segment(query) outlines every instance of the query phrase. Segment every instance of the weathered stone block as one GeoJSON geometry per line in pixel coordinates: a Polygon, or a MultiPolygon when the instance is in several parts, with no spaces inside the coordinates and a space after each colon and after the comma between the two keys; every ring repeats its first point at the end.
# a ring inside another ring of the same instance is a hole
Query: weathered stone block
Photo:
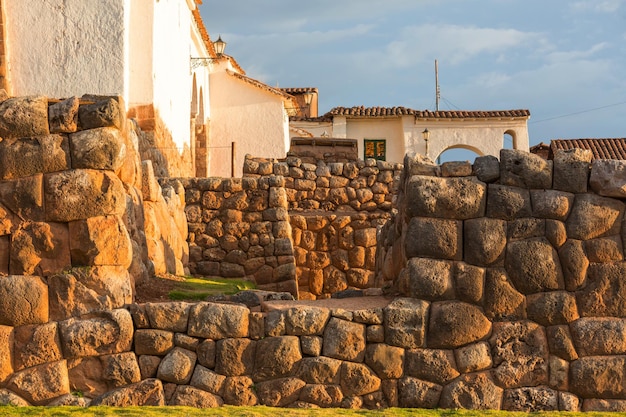
{"type": "Polygon", "coordinates": [[[403,375],[405,351],[401,348],[379,343],[368,344],[366,349],[365,362],[380,378],[385,379],[399,378],[403,375]]]}
{"type": "Polygon", "coordinates": [[[503,389],[495,384],[487,372],[463,375],[444,387],[441,394],[441,399],[439,403],[439,407],[444,408],[457,409],[461,408],[477,410],[480,409],[500,409],[502,402],[503,389]]]}
{"type": "Polygon", "coordinates": [[[580,315],[583,317],[604,316],[613,317],[626,317],[626,289],[623,284],[623,277],[626,276],[626,263],[620,261],[619,263],[601,264],[593,264],[588,268],[587,277],[588,283],[576,294],[580,315]]]}
{"type": "Polygon", "coordinates": [[[529,295],[527,297],[527,313],[529,319],[544,326],[549,326],[561,324],[567,324],[579,318],[575,296],[569,292],[563,291],[556,291],[552,292],[547,292],[529,295]]]}
{"type": "Polygon", "coordinates": [[[223,395],[223,391],[226,377],[215,372],[201,365],[196,365],[190,384],[190,385],[217,395],[223,395]]]}
{"type": "Polygon", "coordinates": [[[308,384],[301,389],[299,399],[306,403],[313,404],[320,407],[340,407],[344,397],[340,387],[335,385],[308,384]]]}
{"type": "Polygon", "coordinates": [[[46,212],[44,209],[44,188],[43,183],[44,177],[41,173],[30,177],[21,178],[13,180],[0,181],[0,200],[5,207],[13,214],[21,219],[27,219],[33,221],[44,221],[46,218],[46,212]]]}
{"type": "Polygon", "coordinates": [[[454,294],[452,271],[453,266],[451,262],[433,259],[423,258],[411,258],[407,263],[407,267],[401,273],[401,275],[406,275],[407,285],[407,291],[406,295],[416,298],[431,301],[436,300],[449,299],[453,298],[454,294]]]}
{"type": "Polygon", "coordinates": [[[215,371],[220,374],[230,376],[252,375],[254,370],[256,346],[258,342],[243,338],[227,338],[216,341],[216,360],[215,371]]]}
{"type": "Polygon", "coordinates": [[[428,349],[416,349],[414,350],[407,350],[405,356],[405,374],[414,377],[441,385],[445,385],[459,375],[456,365],[454,356],[452,351],[448,350],[428,349]]]}
{"type": "Polygon", "coordinates": [[[590,262],[585,252],[583,242],[579,240],[568,239],[558,251],[564,275],[565,288],[569,291],[575,291],[583,287],[585,283],[588,269],[590,262]]]}
{"type": "Polygon", "coordinates": [[[514,388],[526,386],[536,386],[548,383],[548,347],[544,328],[532,322],[526,321],[494,323],[492,336],[489,341],[491,346],[494,364],[493,377],[499,386],[506,388],[514,388]]]}
{"type": "Polygon", "coordinates": [[[511,220],[518,218],[530,217],[532,212],[530,194],[528,190],[522,188],[496,184],[489,184],[488,189],[487,206],[486,213],[487,217],[496,219],[511,220]]]}
{"type": "Polygon", "coordinates": [[[484,216],[487,193],[486,185],[474,178],[445,178],[415,175],[409,178],[406,188],[407,208],[409,217],[432,217],[462,220],[484,216]]]}
{"type": "Polygon", "coordinates": [[[163,381],[179,384],[188,384],[191,379],[197,358],[196,353],[179,347],[174,347],[162,360],[159,366],[157,374],[157,378],[163,381]]]}
{"type": "Polygon", "coordinates": [[[475,265],[484,266],[500,263],[504,260],[505,249],[507,241],[507,226],[504,220],[484,218],[477,218],[464,221],[464,259],[467,263],[475,265]]]}
{"type": "Polygon", "coordinates": [[[495,321],[512,320],[518,320],[526,318],[526,300],[523,294],[516,290],[509,280],[504,269],[487,269],[485,281],[485,290],[484,305],[485,315],[490,319],[495,321]]]}
{"type": "Polygon", "coordinates": [[[484,315],[479,308],[473,305],[456,301],[433,302],[430,313],[428,339],[427,338],[428,346],[432,348],[454,348],[483,339],[491,333],[491,323],[484,315]]]}
{"type": "Polygon", "coordinates": [[[168,402],[168,405],[173,406],[181,406],[201,408],[203,409],[219,407],[223,405],[223,400],[218,396],[192,386],[184,385],[178,385],[176,388],[171,398],[168,402]]]}
{"type": "Polygon", "coordinates": [[[530,194],[532,202],[533,212],[533,216],[542,218],[560,220],[565,220],[567,217],[570,211],[574,201],[574,194],[560,191],[547,189],[548,190],[531,190],[530,194]]]}
{"type": "Polygon", "coordinates": [[[561,325],[557,326],[552,326],[547,328],[546,331],[548,340],[548,344],[550,353],[566,360],[571,361],[578,359],[578,355],[574,346],[569,326],[565,325],[561,325]]]}
{"type": "Polygon", "coordinates": [[[385,337],[385,342],[389,345],[412,349],[423,347],[425,343],[426,329],[428,319],[429,303],[424,301],[408,298],[398,298],[384,308],[384,313],[386,330],[385,337]]]}
{"type": "Polygon", "coordinates": [[[126,148],[121,133],[117,128],[104,128],[84,130],[69,135],[72,163],[73,169],[86,169],[109,170],[115,171],[120,168],[126,155],[126,148]]]}
{"type": "Polygon", "coordinates": [[[501,149],[500,154],[500,184],[530,189],[548,189],[552,187],[552,161],[546,160],[540,156],[519,150],[505,149],[501,149]]]}
{"type": "Polygon", "coordinates": [[[25,399],[33,405],[44,405],[51,400],[65,394],[69,394],[70,388],[67,366],[65,359],[54,362],[46,363],[17,372],[12,376],[7,385],[7,388],[25,399]]]}
{"type": "Polygon", "coordinates": [[[285,407],[299,399],[301,390],[307,384],[300,379],[293,377],[287,377],[258,383],[255,387],[260,403],[267,406],[274,407],[285,407]]]}
{"type": "Polygon", "coordinates": [[[68,228],[66,224],[35,222],[25,222],[11,235],[11,244],[9,268],[10,273],[18,275],[29,275],[48,276],[63,271],[71,266],[68,228]]]}
{"type": "Polygon", "coordinates": [[[99,405],[117,407],[142,406],[165,406],[165,397],[162,382],[157,379],[148,379],[128,386],[115,389],[93,399],[90,405],[95,406],[99,405]]]}
{"type": "Polygon", "coordinates": [[[48,221],[68,222],[97,216],[118,215],[124,214],[126,207],[126,196],[123,185],[117,176],[108,171],[84,170],[69,170],[57,173],[46,174],[44,180],[44,195],[46,207],[46,217],[48,221]]]}
{"type": "Polygon", "coordinates": [[[618,200],[593,194],[578,194],[575,199],[573,208],[566,222],[567,237],[571,239],[575,239],[586,240],[609,235],[615,235],[619,233],[624,213],[624,203],[618,200]]]}
{"type": "Polygon", "coordinates": [[[351,361],[360,362],[364,361],[366,344],[365,333],[365,325],[335,318],[331,318],[326,327],[324,333],[323,355],[333,358],[351,361]]]}
{"type": "Polygon", "coordinates": [[[440,259],[461,260],[463,255],[463,232],[462,228],[463,224],[461,221],[418,217],[413,217],[409,222],[407,231],[405,237],[405,250],[407,258],[418,257],[426,257],[440,259]]]}
{"type": "Polygon", "coordinates": [[[30,324],[40,324],[47,323],[49,319],[48,294],[48,288],[41,278],[32,276],[9,275],[0,279],[0,325],[14,326],[15,327],[30,324]]]}
{"type": "Polygon", "coordinates": [[[79,98],[75,96],[50,105],[48,106],[48,119],[50,131],[52,133],[71,133],[77,130],[79,102],[79,98]]]}
{"type": "MultiPolygon", "coordinates": [[[[13,348],[15,369],[18,370],[35,366],[50,362],[54,362],[62,359],[61,349],[59,336],[57,330],[57,322],[51,322],[41,325],[31,325],[16,327],[14,334],[14,344],[13,348]]],[[[4,351],[9,355],[8,349],[4,351]]]]}
{"type": "Polygon", "coordinates": [[[93,217],[83,220],[74,221],[69,223],[69,243],[73,266],[83,265],[87,266],[98,265],[118,265],[128,269],[132,261],[132,243],[128,232],[120,216],[106,216],[102,217],[93,217]]]}
{"type": "Polygon", "coordinates": [[[590,357],[583,357],[571,363],[570,368],[570,392],[584,398],[601,398],[626,399],[626,357],[622,356],[594,356],[590,357]]]}
{"type": "Polygon", "coordinates": [[[10,138],[40,136],[49,134],[48,115],[48,102],[46,97],[42,96],[27,96],[6,99],[0,103],[0,136],[4,139],[10,138]]]}
{"type": "Polygon", "coordinates": [[[103,371],[102,375],[103,379],[107,383],[109,387],[118,387],[130,385],[130,384],[139,382],[141,379],[141,374],[135,353],[133,352],[125,352],[111,355],[105,355],[100,358],[102,363],[103,371]]]}
{"type": "Polygon", "coordinates": [[[621,198],[626,197],[626,161],[610,159],[597,159],[592,162],[591,167],[591,175],[589,181],[589,185],[594,192],[602,196],[621,198]]]}
{"type": "Polygon", "coordinates": [[[253,406],[258,404],[258,398],[254,389],[254,384],[251,378],[244,376],[234,376],[226,379],[225,383],[223,399],[225,404],[239,406],[253,406]]]}
{"type": "Polygon", "coordinates": [[[463,262],[456,262],[454,266],[454,286],[456,290],[456,294],[460,301],[464,301],[470,303],[478,303],[482,300],[485,284],[485,268],[483,268],[467,264],[463,262]]]}
{"type": "Polygon", "coordinates": [[[255,367],[253,375],[253,380],[258,381],[263,381],[279,377],[284,377],[289,375],[298,361],[302,358],[300,347],[299,338],[295,336],[283,336],[279,337],[271,337],[263,339],[257,342],[255,361],[255,367]]]}
{"type": "Polygon", "coordinates": [[[67,138],[59,135],[47,135],[43,136],[15,139],[4,139],[0,144],[0,179],[13,179],[27,177],[39,174],[65,170],[70,168],[69,146],[67,138]]]}
{"type": "Polygon", "coordinates": [[[59,322],[59,329],[61,337],[63,354],[67,358],[76,358],[125,352],[131,349],[133,338],[133,324],[131,314],[125,309],[112,310],[93,313],[87,318],[72,318],[59,322]]]}
{"type": "Polygon", "coordinates": [[[590,262],[595,263],[606,263],[624,260],[622,240],[620,236],[610,236],[608,237],[592,239],[584,242],[585,246],[585,251],[590,262]]]}
{"type": "Polygon", "coordinates": [[[232,305],[209,303],[199,303],[191,307],[189,319],[188,334],[192,336],[216,340],[226,338],[233,338],[246,337],[248,334],[249,316],[249,310],[245,307],[236,305],[232,305]]]}
{"type": "Polygon", "coordinates": [[[78,116],[80,128],[84,130],[105,127],[114,126],[118,128],[122,128],[123,112],[118,101],[113,98],[104,98],[106,99],[99,100],[92,104],[88,104],[80,106],[78,112],[78,116]]]}
{"type": "Polygon", "coordinates": [[[555,411],[559,410],[558,403],[558,392],[546,387],[522,387],[524,388],[507,389],[504,393],[502,407],[503,410],[512,411],[517,411],[530,413],[548,411],[555,411]]]}
{"type": "Polygon", "coordinates": [[[426,408],[431,409],[436,408],[439,402],[442,390],[441,386],[436,384],[411,377],[404,377],[398,381],[398,394],[399,404],[401,407],[416,408],[426,408]]]}
{"type": "Polygon", "coordinates": [[[297,372],[297,376],[309,384],[317,384],[328,385],[339,384],[340,378],[339,369],[343,361],[322,356],[317,357],[309,357],[301,359],[297,372]]]}
{"type": "Polygon", "coordinates": [[[591,163],[593,156],[591,150],[575,149],[569,150],[557,150],[554,155],[554,174],[553,185],[555,190],[560,190],[575,193],[586,193],[588,188],[588,182],[591,163]]]}
{"type": "Polygon", "coordinates": [[[473,167],[473,171],[479,180],[486,183],[490,183],[495,181],[499,179],[500,175],[500,162],[496,156],[490,155],[480,156],[475,159],[473,167]]]}
{"type": "Polygon", "coordinates": [[[611,355],[621,355],[626,354],[626,319],[610,317],[590,317],[586,318],[582,318],[571,323],[570,327],[573,341],[577,351],[582,356],[611,355]]]}
{"type": "Polygon", "coordinates": [[[469,373],[488,369],[492,367],[493,363],[490,352],[490,345],[486,342],[480,342],[478,343],[472,344],[459,348],[454,351],[458,371],[462,373],[469,373]]]}
{"type": "Polygon", "coordinates": [[[524,294],[529,294],[543,291],[560,289],[564,287],[563,279],[563,275],[557,252],[547,240],[546,238],[535,238],[511,242],[507,246],[505,265],[508,274],[515,286],[515,288],[524,294]]]}
{"type": "Polygon", "coordinates": [[[363,395],[371,393],[380,389],[381,381],[369,367],[363,364],[350,362],[347,361],[342,363],[340,371],[341,375],[340,384],[343,392],[346,397],[363,395]]]}
{"type": "Polygon", "coordinates": [[[134,350],[137,355],[160,355],[162,356],[168,353],[174,346],[174,333],[170,331],[154,329],[136,329],[134,337],[134,350]]]}

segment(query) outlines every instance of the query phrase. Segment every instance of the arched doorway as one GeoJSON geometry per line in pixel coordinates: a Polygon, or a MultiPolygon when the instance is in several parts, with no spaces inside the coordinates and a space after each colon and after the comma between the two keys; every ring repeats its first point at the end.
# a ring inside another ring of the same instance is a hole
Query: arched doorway
{"type": "Polygon", "coordinates": [[[505,149],[517,149],[517,136],[515,131],[513,130],[508,130],[504,132],[503,137],[503,144],[502,148],[505,149]]]}
{"type": "Polygon", "coordinates": [[[478,148],[466,145],[458,145],[456,146],[452,146],[447,148],[437,156],[436,161],[439,165],[444,162],[459,161],[468,161],[471,163],[473,163],[476,157],[484,155],[478,148]]]}

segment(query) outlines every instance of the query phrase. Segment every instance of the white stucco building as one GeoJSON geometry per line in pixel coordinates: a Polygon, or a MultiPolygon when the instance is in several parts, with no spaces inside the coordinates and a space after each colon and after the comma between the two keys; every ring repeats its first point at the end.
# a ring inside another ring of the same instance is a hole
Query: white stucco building
{"type": "Polygon", "coordinates": [[[422,111],[401,107],[374,107],[368,108],[362,107],[337,107],[320,117],[308,118],[292,118],[290,125],[293,136],[301,136],[305,134],[316,137],[348,138],[357,140],[359,157],[364,158],[372,157],[393,162],[402,162],[406,153],[419,153],[427,156],[434,161],[447,149],[468,149],[479,155],[492,155],[499,157],[500,149],[505,148],[505,136],[509,136],[513,149],[529,150],[529,141],[527,123],[531,113],[527,110],[483,111],[422,111]],[[428,141],[424,141],[424,130],[429,132],[428,141]]]}
{"type": "Polygon", "coordinates": [[[159,159],[171,162],[159,171],[160,175],[209,176],[241,175],[245,153],[275,158],[285,157],[289,144],[288,113],[294,111],[297,105],[292,96],[248,77],[233,58],[216,52],[198,11],[199,0],[48,0],[44,1],[0,0],[3,22],[0,74],[3,86],[11,96],[44,95],[55,99],[88,94],[118,96],[124,101],[130,117],[137,119],[142,130],[154,130],[156,139],[155,151],[161,154],[159,159]]]}

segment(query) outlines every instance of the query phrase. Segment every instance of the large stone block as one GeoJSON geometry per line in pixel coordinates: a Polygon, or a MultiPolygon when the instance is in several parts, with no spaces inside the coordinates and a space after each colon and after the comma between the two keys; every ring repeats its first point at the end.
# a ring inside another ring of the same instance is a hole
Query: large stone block
{"type": "Polygon", "coordinates": [[[532,322],[526,321],[494,323],[492,336],[489,340],[492,350],[494,364],[493,377],[498,385],[505,388],[515,388],[525,386],[536,386],[548,383],[548,346],[544,328],[532,322]]]}
{"type": "Polygon", "coordinates": [[[98,266],[96,267],[88,267],[74,268],[52,276],[48,279],[50,303],[50,317],[54,320],[62,320],[72,317],[77,317],[92,312],[119,308],[132,302],[133,295],[132,290],[131,278],[127,269],[121,266],[98,266]]]}
{"type": "Polygon", "coordinates": [[[569,291],[575,291],[583,287],[586,281],[587,272],[590,262],[585,252],[583,242],[579,240],[568,239],[559,250],[558,252],[561,262],[564,278],[565,288],[569,291]]]}
{"type": "Polygon", "coordinates": [[[463,255],[463,222],[454,220],[418,217],[413,217],[409,222],[405,237],[405,250],[407,258],[418,257],[424,257],[440,259],[461,260],[463,255]]]}
{"type": "Polygon", "coordinates": [[[254,384],[251,378],[246,376],[235,376],[226,378],[223,398],[225,404],[239,406],[252,406],[257,405],[258,401],[257,395],[254,389],[254,384]]]}
{"type": "Polygon", "coordinates": [[[567,324],[579,318],[579,315],[574,294],[566,291],[554,291],[528,295],[527,298],[527,313],[529,319],[544,326],[549,326],[561,324],[567,324]]]}
{"type": "Polygon", "coordinates": [[[574,205],[566,223],[567,237],[573,239],[586,240],[604,236],[620,234],[619,232],[624,213],[624,203],[618,200],[593,194],[578,194],[575,198],[574,205]]]}
{"type": "Polygon", "coordinates": [[[478,303],[482,300],[485,286],[485,268],[469,265],[463,262],[456,262],[454,266],[454,284],[457,296],[460,301],[464,301],[470,303],[478,303]]]}
{"type": "Polygon", "coordinates": [[[411,349],[419,348],[424,346],[426,339],[426,327],[428,323],[428,315],[430,303],[425,301],[408,298],[398,298],[384,308],[384,317],[386,330],[385,335],[385,342],[390,345],[411,349]]]}
{"type": "Polygon", "coordinates": [[[486,183],[490,183],[495,181],[499,179],[500,175],[500,162],[496,156],[490,155],[480,156],[475,159],[473,166],[473,171],[479,180],[486,183]]]}
{"type": "Polygon", "coordinates": [[[192,386],[217,395],[223,395],[224,384],[226,379],[226,377],[215,372],[201,365],[196,365],[190,384],[192,386]]]}
{"type": "Polygon", "coordinates": [[[590,262],[595,263],[606,263],[618,261],[623,261],[624,256],[622,240],[620,236],[607,236],[609,237],[598,238],[585,241],[585,251],[590,262]]]}
{"type": "Polygon", "coordinates": [[[25,222],[11,235],[11,247],[9,269],[10,273],[18,275],[30,275],[47,276],[58,273],[71,267],[69,236],[67,225],[58,223],[25,222]]]}
{"type": "Polygon", "coordinates": [[[187,332],[189,316],[192,305],[191,303],[183,302],[168,302],[166,303],[146,303],[145,306],[146,312],[152,327],[156,329],[168,330],[174,332],[187,332]]]}
{"type": "Polygon", "coordinates": [[[290,375],[295,366],[302,358],[299,338],[295,336],[284,336],[280,337],[270,337],[262,339],[257,342],[253,380],[257,381],[261,381],[290,375]]]}
{"type": "Polygon", "coordinates": [[[563,275],[558,255],[556,251],[546,238],[535,238],[511,242],[507,246],[507,250],[505,264],[506,270],[517,290],[524,294],[529,294],[543,291],[556,290],[564,288],[563,275]]]}
{"type": "Polygon", "coordinates": [[[115,388],[128,385],[139,382],[141,379],[141,374],[137,358],[134,352],[125,352],[116,354],[100,356],[100,359],[102,363],[102,378],[107,384],[109,388],[115,388]]]}
{"type": "Polygon", "coordinates": [[[163,358],[158,368],[157,374],[157,378],[162,381],[169,382],[181,385],[188,384],[191,379],[197,359],[196,353],[189,350],[178,347],[175,347],[163,358]]]}
{"type": "Polygon", "coordinates": [[[487,266],[500,263],[504,260],[505,249],[507,241],[507,225],[504,220],[484,218],[477,218],[464,221],[464,260],[469,264],[481,266],[487,266]]]}
{"type": "Polygon", "coordinates": [[[452,270],[453,266],[451,262],[433,259],[423,258],[410,258],[406,267],[401,273],[399,279],[399,283],[405,281],[406,288],[403,292],[410,297],[432,301],[437,300],[450,299],[454,297],[453,278],[452,270]]]}
{"type": "Polygon", "coordinates": [[[0,137],[4,138],[29,137],[49,134],[48,115],[48,101],[46,97],[42,96],[29,96],[25,97],[16,97],[5,100],[0,103],[0,137]]]}
{"type": "Polygon", "coordinates": [[[74,96],[67,99],[49,105],[48,110],[48,119],[50,131],[53,133],[71,133],[77,131],[78,113],[79,105],[80,101],[78,97],[74,96]]]}
{"type": "Polygon", "coordinates": [[[341,374],[341,382],[340,384],[343,392],[346,397],[364,395],[374,392],[380,389],[381,381],[369,367],[363,364],[345,361],[341,366],[340,372],[341,374]]]}
{"type": "Polygon", "coordinates": [[[4,326],[0,325],[0,384],[4,384],[8,377],[12,375],[14,371],[13,364],[14,341],[13,332],[13,328],[9,326],[4,326]]]}
{"type": "Polygon", "coordinates": [[[321,335],[330,317],[330,310],[325,308],[310,306],[299,306],[282,311],[285,327],[285,334],[299,336],[303,335],[321,335]]]}
{"type": "Polygon", "coordinates": [[[0,143],[0,179],[13,179],[27,177],[43,173],[53,172],[65,170],[70,168],[70,161],[68,139],[60,135],[47,135],[29,138],[5,139],[0,143]]]}
{"type": "Polygon", "coordinates": [[[444,408],[457,409],[462,408],[474,410],[481,409],[500,409],[502,403],[503,389],[495,384],[487,372],[463,375],[444,387],[442,391],[439,407],[444,408]]]}
{"type": "Polygon", "coordinates": [[[8,382],[7,388],[25,399],[33,405],[44,405],[51,400],[62,395],[70,394],[70,386],[66,360],[61,360],[32,367],[15,373],[8,382]]]}
{"type": "Polygon", "coordinates": [[[609,317],[590,317],[577,320],[570,324],[571,335],[576,349],[580,356],[613,355],[622,355],[626,354],[626,319],[609,317]]]}
{"type": "Polygon", "coordinates": [[[409,180],[406,187],[407,209],[409,217],[432,217],[462,220],[484,216],[487,193],[486,185],[475,178],[448,178],[414,175],[409,180]]]}
{"type": "Polygon", "coordinates": [[[79,107],[78,116],[80,128],[84,130],[90,129],[94,129],[102,127],[114,126],[118,128],[122,128],[124,117],[123,111],[117,99],[110,97],[106,98],[102,97],[87,96],[83,99],[92,99],[94,103],[83,105],[79,107]]]}
{"type": "Polygon", "coordinates": [[[258,383],[255,387],[261,404],[272,407],[284,407],[293,403],[298,400],[302,389],[306,384],[304,381],[294,377],[287,377],[258,383]]]}
{"type": "Polygon", "coordinates": [[[513,320],[526,319],[526,299],[523,294],[516,290],[509,280],[505,270],[501,269],[489,268],[486,273],[485,284],[484,308],[486,317],[494,321],[513,320]]]}
{"type": "Polygon", "coordinates": [[[173,406],[180,406],[202,408],[202,409],[219,407],[223,405],[223,401],[219,396],[191,386],[185,385],[178,385],[175,390],[171,398],[168,402],[168,405],[173,406]]]}
{"type": "Polygon", "coordinates": [[[553,161],[554,165],[554,177],[553,181],[554,189],[575,193],[586,193],[588,188],[588,183],[589,175],[593,153],[589,150],[575,149],[569,150],[556,150],[553,161]]]}
{"type": "Polygon", "coordinates": [[[147,379],[140,382],[128,386],[115,389],[93,399],[91,406],[98,406],[125,407],[134,406],[165,406],[165,397],[162,382],[157,379],[147,379]]]}
{"type": "Polygon", "coordinates": [[[401,348],[387,345],[382,343],[375,343],[373,344],[368,344],[366,349],[365,362],[381,379],[388,379],[399,378],[403,375],[404,365],[405,350],[401,348]]]}
{"type": "Polygon", "coordinates": [[[96,265],[117,265],[128,268],[132,261],[132,243],[128,232],[120,216],[102,216],[69,222],[69,240],[73,266],[83,265],[87,266],[96,265]]]}
{"type": "Polygon", "coordinates": [[[57,173],[45,174],[44,189],[46,209],[46,216],[49,221],[67,222],[100,216],[115,215],[122,215],[126,208],[126,196],[123,185],[116,175],[108,171],[84,170],[70,170],[57,173]]]}
{"type": "Polygon", "coordinates": [[[549,219],[562,220],[566,219],[570,211],[574,201],[574,194],[555,190],[531,190],[530,192],[533,210],[533,215],[536,217],[549,219]]]}
{"type": "Polygon", "coordinates": [[[546,160],[540,156],[523,151],[508,149],[501,149],[500,154],[500,184],[530,189],[547,189],[552,188],[552,161],[546,160]]]}
{"type": "Polygon", "coordinates": [[[249,311],[245,306],[208,303],[198,303],[191,308],[189,318],[188,335],[193,336],[216,340],[226,338],[234,338],[245,337],[248,335],[249,317],[249,311]]]}
{"type": "Polygon", "coordinates": [[[488,369],[492,367],[493,363],[490,352],[490,345],[486,342],[478,342],[480,343],[471,344],[455,350],[454,352],[458,371],[462,373],[469,373],[488,369]]]}
{"type": "Polygon", "coordinates": [[[228,376],[233,376],[252,375],[254,371],[256,348],[257,342],[246,338],[228,338],[217,341],[216,347],[216,362],[215,371],[220,374],[228,376]]]}
{"type": "Polygon", "coordinates": [[[588,268],[587,277],[588,282],[581,290],[576,293],[580,316],[585,317],[603,316],[614,317],[626,317],[626,289],[623,284],[624,276],[626,276],[626,263],[620,261],[619,263],[599,264],[593,264],[588,268]]]}
{"type": "Polygon", "coordinates": [[[574,346],[569,326],[565,325],[560,325],[556,326],[551,326],[546,329],[549,349],[550,353],[568,361],[572,361],[578,359],[578,355],[574,346]]]}
{"type": "Polygon", "coordinates": [[[530,217],[532,213],[530,194],[527,189],[497,184],[489,184],[488,189],[487,206],[486,213],[487,217],[506,220],[513,220],[519,218],[523,218],[530,217]]]}
{"type": "Polygon", "coordinates": [[[365,356],[366,338],[365,324],[355,323],[332,317],[328,323],[324,332],[323,355],[333,358],[358,362],[362,362],[365,356]]]}
{"type": "Polygon", "coordinates": [[[585,398],[599,398],[626,399],[626,356],[592,356],[590,357],[584,357],[572,362],[570,366],[570,391],[579,396],[585,398]]]}
{"type": "Polygon", "coordinates": [[[309,404],[313,404],[322,408],[331,407],[340,407],[343,399],[344,399],[343,394],[340,387],[336,385],[308,384],[301,388],[299,400],[309,404]]]}
{"type": "Polygon", "coordinates": [[[297,372],[297,376],[309,384],[331,385],[335,385],[339,384],[339,369],[343,361],[323,356],[319,356],[317,357],[306,357],[301,360],[297,372]]]}
{"type": "Polygon", "coordinates": [[[84,318],[72,318],[59,322],[59,327],[64,357],[69,358],[76,358],[125,352],[130,350],[133,342],[133,324],[131,314],[126,309],[115,309],[117,310],[104,311],[93,313],[84,318]]]}
{"type": "Polygon", "coordinates": [[[441,385],[445,385],[460,375],[457,369],[454,356],[453,351],[449,350],[429,349],[416,349],[414,350],[407,350],[405,356],[405,374],[414,377],[441,385]]]}
{"type": "Polygon", "coordinates": [[[71,147],[72,167],[75,169],[86,169],[109,170],[115,171],[120,168],[126,155],[126,148],[121,133],[117,128],[104,128],[84,130],[69,135],[71,147]]]}
{"type": "Polygon", "coordinates": [[[552,411],[559,411],[558,398],[558,391],[545,387],[525,387],[505,390],[502,405],[502,410],[513,411],[517,411],[529,413],[552,411]]]}
{"type": "Polygon", "coordinates": [[[174,346],[174,333],[170,331],[154,329],[136,329],[134,337],[134,350],[137,355],[158,355],[162,356],[168,353],[174,346]]]}
{"type": "Polygon", "coordinates": [[[21,219],[25,219],[33,221],[45,221],[46,215],[44,208],[44,189],[43,182],[44,178],[43,173],[29,177],[21,178],[13,180],[0,181],[0,200],[4,206],[14,215],[21,219]]]}
{"type": "Polygon", "coordinates": [[[404,377],[398,381],[398,392],[399,404],[401,407],[414,408],[421,408],[432,409],[437,408],[440,398],[442,390],[442,386],[431,382],[425,381],[412,377],[404,377]]]}
{"type": "Polygon", "coordinates": [[[47,323],[49,319],[48,294],[48,287],[40,277],[30,276],[9,275],[5,277],[0,278],[0,325],[15,326],[20,326],[30,324],[40,324],[47,323]]]}
{"type": "Polygon", "coordinates": [[[456,301],[433,302],[430,313],[428,339],[427,337],[428,346],[432,348],[443,348],[443,349],[460,347],[466,344],[481,340],[489,335],[491,331],[491,322],[487,319],[479,308],[473,305],[456,301]]]}
{"type": "Polygon", "coordinates": [[[589,185],[594,192],[602,196],[621,198],[626,197],[626,161],[609,159],[599,159],[593,161],[591,167],[591,173],[589,185]]]}
{"type": "Polygon", "coordinates": [[[54,362],[62,359],[62,355],[59,336],[57,330],[57,322],[51,322],[41,325],[32,325],[22,326],[15,328],[14,337],[14,362],[16,371],[26,368],[43,364],[49,362],[54,362]]]}

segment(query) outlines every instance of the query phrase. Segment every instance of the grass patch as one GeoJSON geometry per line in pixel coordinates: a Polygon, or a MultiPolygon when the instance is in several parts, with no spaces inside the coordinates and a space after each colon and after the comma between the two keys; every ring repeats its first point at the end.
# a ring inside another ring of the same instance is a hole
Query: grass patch
{"type": "Polygon", "coordinates": [[[393,408],[382,410],[311,409],[296,409],[274,408],[262,406],[248,407],[227,406],[210,409],[201,409],[186,407],[173,407],[169,406],[159,407],[128,407],[120,408],[99,406],[90,408],[68,407],[24,407],[0,406],[0,417],[18,416],[59,417],[65,416],[70,417],[191,417],[209,416],[236,417],[263,417],[278,416],[301,417],[308,416],[323,417],[346,416],[380,417],[384,416],[429,417],[480,417],[484,416],[499,417],[520,417],[524,416],[543,417],[609,417],[626,416],[626,413],[568,412],[535,412],[531,413],[519,412],[491,411],[465,410],[434,410],[393,408]]]}
{"type": "Polygon", "coordinates": [[[184,281],[180,281],[176,282],[174,288],[168,295],[171,300],[204,300],[209,296],[222,294],[231,295],[244,290],[256,288],[253,282],[242,279],[210,278],[199,277],[186,277],[184,281]]]}

